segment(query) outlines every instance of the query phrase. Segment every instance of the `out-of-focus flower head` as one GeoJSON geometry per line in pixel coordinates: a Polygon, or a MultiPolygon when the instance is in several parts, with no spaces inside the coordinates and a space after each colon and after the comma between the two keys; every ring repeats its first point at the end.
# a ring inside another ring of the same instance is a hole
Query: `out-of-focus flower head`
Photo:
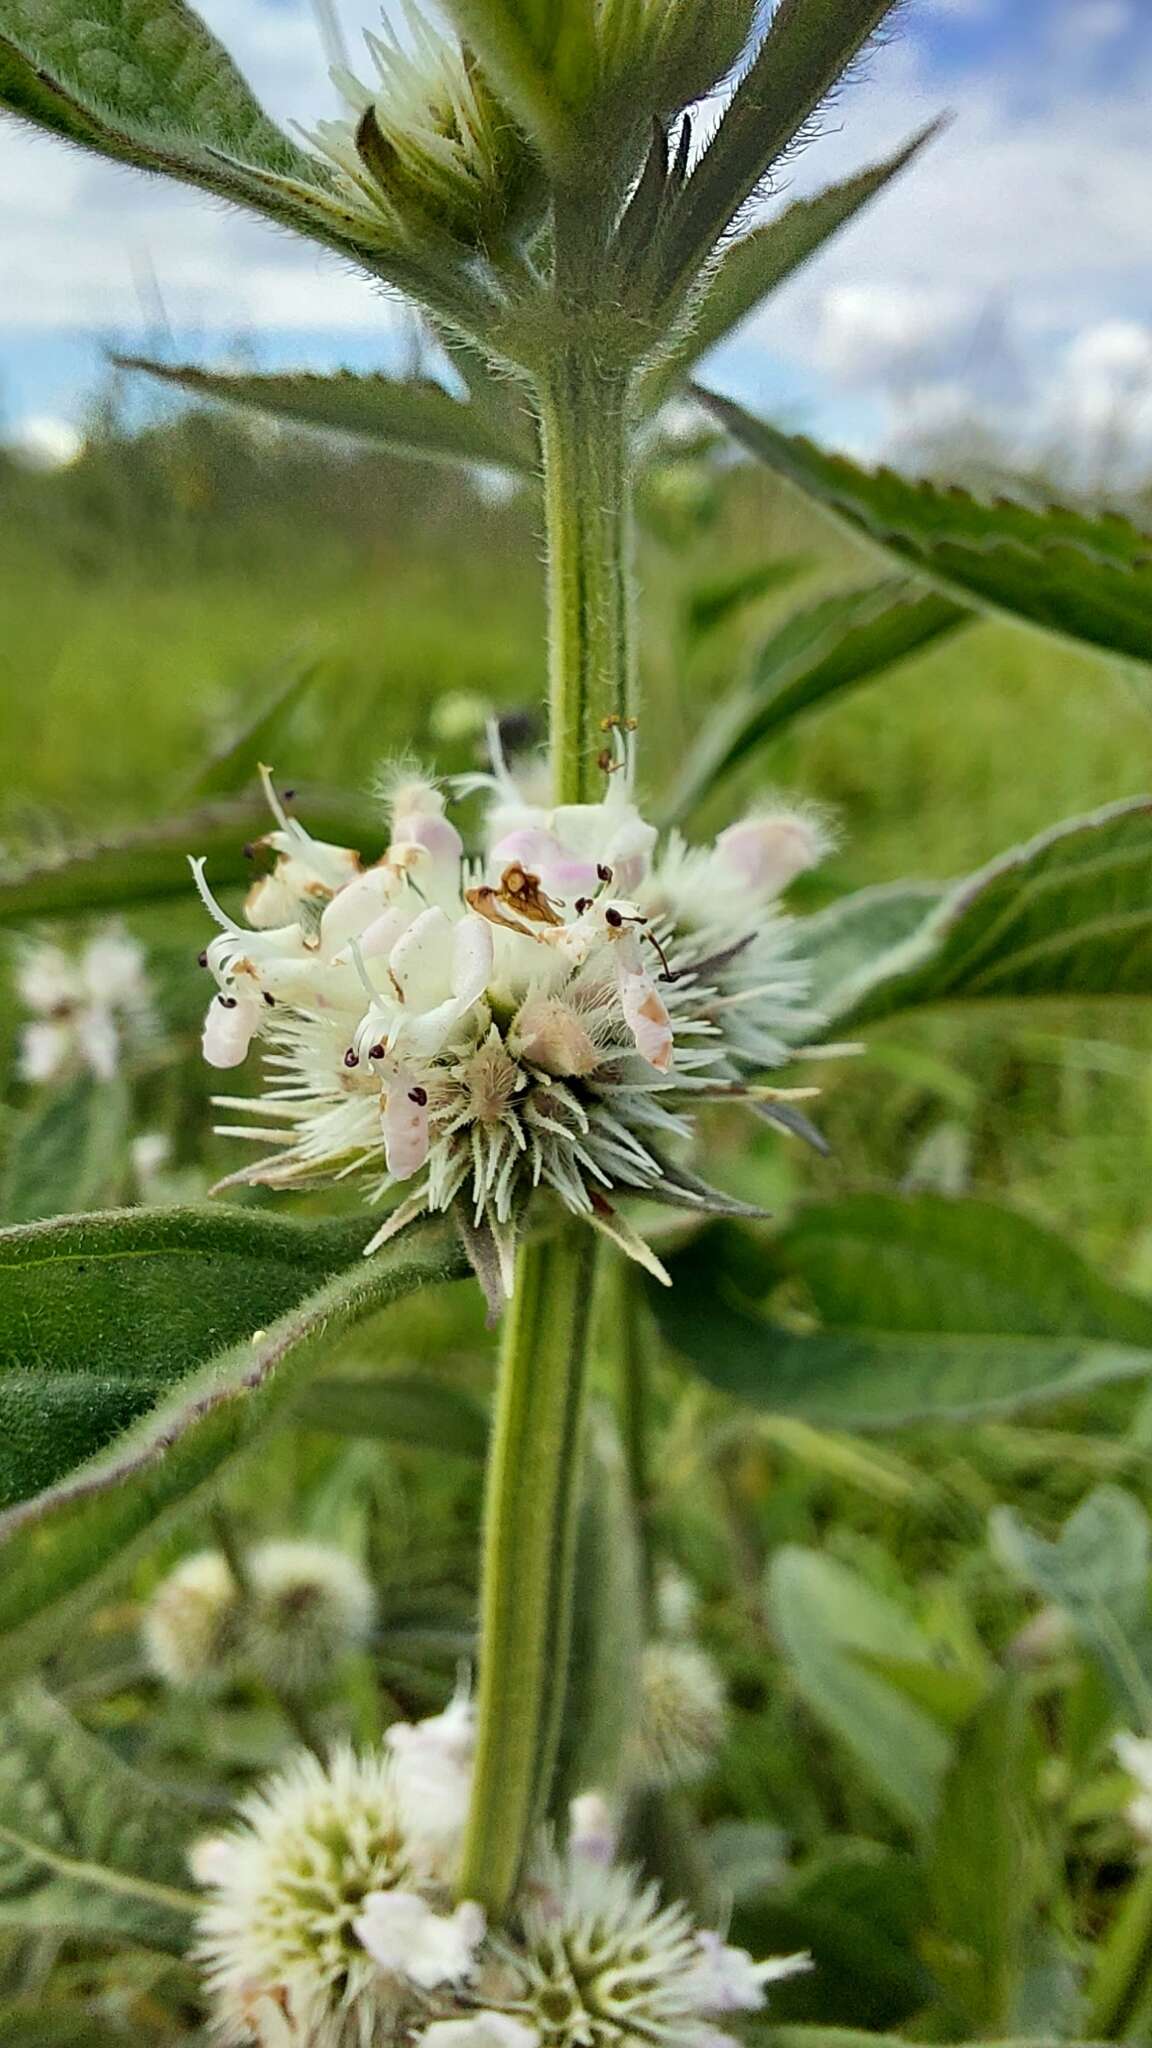
{"type": "Polygon", "coordinates": [[[155,1019],[143,948],[119,924],[110,924],[96,931],[82,946],[71,950],[52,942],[29,943],[22,951],[16,970],[16,990],[31,1018],[22,1028],[18,1059],[20,1078],[38,1085],[85,1069],[101,1080],[112,1080],[126,1055],[145,1041],[155,1019]]]}

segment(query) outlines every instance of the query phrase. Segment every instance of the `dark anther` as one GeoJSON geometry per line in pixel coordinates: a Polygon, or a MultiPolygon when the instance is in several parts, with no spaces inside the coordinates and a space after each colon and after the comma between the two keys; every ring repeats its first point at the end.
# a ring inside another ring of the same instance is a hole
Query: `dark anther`
{"type": "Polygon", "coordinates": [[[377,1043],[370,1048],[369,1057],[373,1059],[379,1059],[385,1057],[386,1051],[386,1046],[382,1043],[377,1043]]]}
{"type": "Polygon", "coordinates": [[[282,800],[287,803],[293,801],[297,793],[295,788],[286,788],[283,792],[282,800]]]}
{"type": "Polygon", "coordinates": [[[585,897],[580,897],[575,904],[575,910],[577,915],[583,915],[591,906],[592,899],[585,897]]]}
{"type": "Polygon", "coordinates": [[[218,997],[219,1004],[226,1009],[231,1010],[238,1007],[238,999],[231,995],[220,994],[218,997]]]}
{"type": "Polygon", "coordinates": [[[614,757],[608,749],[602,749],[597,756],[597,766],[601,772],[607,775],[611,773],[614,765],[614,757]]]}
{"type": "Polygon", "coordinates": [[[207,950],[203,949],[197,956],[197,963],[200,968],[207,968],[208,964],[208,957],[207,950]]]}
{"type": "Polygon", "coordinates": [[[613,878],[613,872],[611,868],[600,863],[597,868],[597,874],[600,881],[606,884],[611,882],[613,878]]]}
{"type": "Polygon", "coordinates": [[[414,1104],[420,1107],[425,1107],[429,1099],[426,1089],[418,1085],[409,1090],[409,1100],[414,1104]]]}
{"type": "Polygon", "coordinates": [[[250,861],[255,859],[256,855],[256,848],[250,843],[246,843],[242,849],[242,854],[245,859],[250,861]]]}
{"type": "Polygon", "coordinates": [[[275,1007],[275,999],[273,995],[267,991],[262,991],[263,1001],[269,1007],[275,1007]]]}
{"type": "Polygon", "coordinates": [[[605,919],[607,924],[615,929],[620,929],[625,921],[620,910],[610,906],[605,912],[605,919]]]}
{"type": "Polygon", "coordinates": [[[351,1048],[344,1053],[344,1064],[346,1068],[353,1069],[359,1065],[359,1057],[355,1050],[351,1048]]]}

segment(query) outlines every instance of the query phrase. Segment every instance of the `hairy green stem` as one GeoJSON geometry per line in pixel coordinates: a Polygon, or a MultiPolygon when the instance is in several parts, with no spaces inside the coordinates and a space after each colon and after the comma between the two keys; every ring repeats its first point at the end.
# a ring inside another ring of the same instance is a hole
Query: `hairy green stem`
{"type": "Polygon", "coordinates": [[[551,750],[554,800],[564,803],[594,800],[603,790],[598,758],[605,745],[604,720],[632,715],[635,699],[632,618],[632,524],[629,431],[629,378],[624,371],[599,366],[587,346],[575,344],[558,350],[540,394],[548,571],[551,750]]]}
{"type": "Polygon", "coordinates": [[[562,1710],[568,1644],[587,1336],[592,1285],[593,1239],[587,1225],[577,1224],[553,1240],[523,1247],[502,1346],[485,1515],[478,1743],[472,1801],[459,1886],[460,1896],[479,1901],[496,1920],[505,1913],[513,1896],[533,1828],[545,1811],[562,1710]]]}

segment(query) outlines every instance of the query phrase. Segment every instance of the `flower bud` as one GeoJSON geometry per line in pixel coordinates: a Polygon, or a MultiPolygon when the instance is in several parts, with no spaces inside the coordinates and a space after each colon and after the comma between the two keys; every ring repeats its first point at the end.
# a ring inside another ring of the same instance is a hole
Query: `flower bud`
{"type": "Polygon", "coordinates": [[[706,1774],[725,1736],[727,1713],[723,1680],[716,1664],[705,1652],[692,1644],[655,1641],[646,1645],[641,1662],[641,1706],[639,1730],[640,1774],[647,1784],[665,1786],[687,1783],[706,1774]]]}
{"type": "Polygon", "coordinates": [[[144,1650],[151,1668],[171,1686],[181,1689],[199,1689],[224,1684],[231,1676],[239,1637],[240,1595],[233,1573],[222,1553],[207,1550],[185,1558],[157,1587],[144,1615],[143,1626],[144,1650]]]}
{"type": "Polygon", "coordinates": [[[748,886],[767,897],[780,893],[800,874],[817,865],[829,851],[833,840],[827,827],[815,811],[783,810],[745,819],[721,832],[715,844],[719,860],[748,886]]]}
{"type": "Polygon", "coordinates": [[[249,1584],[238,1648],[241,1664],[274,1688],[295,1694],[306,1692],[327,1683],[336,1664],[367,1641],[375,1620],[375,1593],[359,1564],[344,1551],[304,1540],[265,1543],[249,1553],[245,1561],[249,1584]]]}

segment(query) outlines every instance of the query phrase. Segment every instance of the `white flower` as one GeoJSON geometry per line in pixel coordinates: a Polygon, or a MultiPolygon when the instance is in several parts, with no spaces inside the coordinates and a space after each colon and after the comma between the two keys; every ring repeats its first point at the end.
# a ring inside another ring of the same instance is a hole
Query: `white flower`
{"type": "Polygon", "coordinates": [[[181,1689],[221,1683],[231,1675],[239,1635],[239,1601],[237,1585],[226,1559],[217,1551],[195,1553],[183,1559],[157,1587],[145,1609],[142,1626],[144,1649],[151,1668],[170,1685],[181,1689]]]}
{"type": "Polygon", "coordinates": [[[248,1580],[237,1647],[237,1662],[273,1686],[290,1693],[299,1693],[327,1683],[339,1662],[368,1641],[377,1613],[374,1589],[357,1560],[336,1547],[311,1541],[285,1540],[258,1544],[244,1559],[248,1580]]]}
{"type": "Polygon", "coordinates": [[[662,2044],[662,2048],[715,2048],[715,2015],[764,2004],[764,1984],[808,1966],[800,1956],[757,1965],[741,1951],[726,1948],[719,1936],[699,1932],[683,1904],[662,1904],[657,1889],[623,1867],[605,1868],[570,1857],[565,1864],[546,1857],[527,1886],[517,1939],[498,1948],[513,1988],[499,2005],[535,2030],[547,2048],[616,2048],[620,2043],[662,2044]]]}
{"type": "Polygon", "coordinates": [[[342,1746],[325,1763],[303,1752],[242,1804],[236,1824],[204,1861],[207,1899],[199,1921],[197,1952],[209,1995],[216,2037],[228,2048],[259,2042],[265,2048],[359,2048],[402,2038],[427,2017],[429,1989],[469,1978],[484,1929],[478,1907],[453,1908],[449,1892],[424,1877],[420,1847],[410,1841],[397,1788],[396,1759],[386,1750],[362,1756],[342,1746]]]}
{"type": "Polygon", "coordinates": [[[1121,1767],[1135,1780],[1139,1790],[1126,1809],[1126,1816],[1134,1832],[1145,1842],[1152,1843],[1152,1739],[1139,1737],[1129,1732],[1123,1732],[1114,1737],[1113,1748],[1121,1767]]]}
{"type": "Polygon", "coordinates": [[[176,1687],[200,1687],[252,1675],[290,1694],[327,1683],[336,1664],[368,1639],[375,1617],[375,1594],[360,1565],[343,1551],[310,1541],[281,1541],[257,1545],[244,1555],[245,1587],[242,1591],[225,1556],[218,1551],[198,1552],[182,1560],[158,1586],[144,1614],[143,1631],[146,1654],[156,1673],[176,1687]]]}
{"type": "Polygon", "coordinates": [[[461,1902],[451,1915],[436,1914],[418,1894],[399,1890],[368,1893],[362,1911],[353,1924],[356,1935],[380,1969],[398,1976],[427,1992],[444,1985],[464,1985],[474,1976],[477,1952],[486,1932],[485,1912],[473,1902],[461,1902]]]}
{"type": "Polygon", "coordinates": [[[420,2048],[538,2048],[540,2037],[536,2030],[499,2011],[481,2010],[463,2018],[435,2021],[419,2036],[420,2048]]]}
{"type": "Polygon", "coordinates": [[[701,2009],[711,2015],[761,2010],[765,2003],[765,1986],[811,1969],[811,1960],[805,1953],[756,1963],[746,1951],[727,1945],[715,1932],[703,1931],[697,1934],[698,1960],[693,1982],[701,2009]]]}
{"type": "Polygon", "coordinates": [[[570,1858],[607,1866],[614,1860],[619,1838],[619,1825],[608,1800],[601,1793],[593,1791],[578,1795],[570,1802],[569,1812],[568,1853],[570,1858]]]}
{"type": "Polygon", "coordinates": [[[365,42],[378,76],[371,88],[342,66],[333,68],[332,79],[348,105],[350,119],[320,121],[307,137],[338,171],[341,203],[355,213],[366,232],[384,233],[391,241],[419,231],[448,233],[471,245],[483,241],[486,232],[505,226],[522,203],[529,164],[519,133],[478,65],[459,45],[438,33],[411,0],[400,0],[401,31],[386,14],[379,34],[365,33],[365,42]]]}
{"type": "Polygon", "coordinates": [[[386,1731],[385,1740],[394,1757],[397,1794],[415,1854],[429,1873],[449,1883],[454,1875],[468,1813],[475,1745],[476,1712],[466,1689],[461,1686],[445,1711],[414,1724],[395,1723],[386,1731]]]}
{"type": "Polygon", "coordinates": [[[246,929],[220,911],[196,862],[197,887],[221,930],[203,956],[218,985],[205,1028],[205,1054],[214,1064],[238,1064],[255,1036],[266,1041],[269,1086],[262,1098],[220,1098],[245,1121],[220,1129],[270,1153],[230,1181],[291,1187],[364,1172],[370,1203],[406,1188],[369,1250],[424,1211],[464,1210],[479,1272],[509,1290],[518,1218],[534,1189],[546,1189],[662,1275],[662,1269],[614,1208],[630,1192],[689,1208],[722,1205],[675,1157],[692,1134],[695,1109],[710,1098],[743,1098],[773,1117],[780,1094],[761,1078],[788,1058],[817,1020],[806,1006],[808,975],[773,893],[797,864],[796,841],[814,858],[819,838],[800,813],[747,827],[763,853],[754,880],[740,873],[730,845],[690,850],[675,836],[663,848],[634,805],[632,739],[614,731],[601,803],[545,808],[524,796],[497,754],[495,774],[476,779],[490,794],[482,863],[468,863],[439,791],[420,777],[404,776],[391,788],[391,839],[383,859],[365,869],[352,853],[314,843],[275,798],[275,926],[246,929]]]}
{"type": "Polygon", "coordinates": [[[723,1678],[714,1660],[692,1642],[652,1640],[643,1648],[640,1670],[639,1764],[641,1779],[650,1784],[668,1786],[698,1779],[709,1769],[726,1733],[727,1709],[723,1678]]]}
{"type": "Polygon", "coordinates": [[[98,930],[81,949],[71,953],[53,942],[26,946],[16,968],[16,990],[33,1018],[22,1029],[18,1062],[21,1078],[37,1085],[86,1068],[100,1080],[110,1080],[117,1073],[125,1046],[144,1039],[153,1021],[151,996],[142,947],[117,924],[98,930]]]}

